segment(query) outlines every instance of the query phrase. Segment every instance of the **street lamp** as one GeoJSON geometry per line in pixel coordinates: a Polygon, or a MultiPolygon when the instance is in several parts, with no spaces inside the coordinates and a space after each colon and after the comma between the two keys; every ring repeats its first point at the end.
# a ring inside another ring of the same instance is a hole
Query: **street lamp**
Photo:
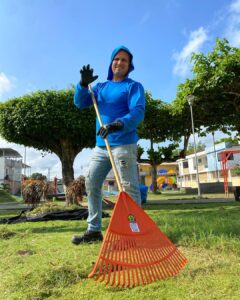
{"type": "Polygon", "coordinates": [[[195,132],[194,128],[193,111],[192,106],[195,99],[196,98],[192,95],[188,95],[187,98],[188,103],[189,103],[191,115],[192,131],[194,142],[194,150],[195,156],[196,172],[197,181],[198,191],[198,198],[201,198],[201,193],[199,177],[198,166],[198,162],[196,148],[195,132]]]}

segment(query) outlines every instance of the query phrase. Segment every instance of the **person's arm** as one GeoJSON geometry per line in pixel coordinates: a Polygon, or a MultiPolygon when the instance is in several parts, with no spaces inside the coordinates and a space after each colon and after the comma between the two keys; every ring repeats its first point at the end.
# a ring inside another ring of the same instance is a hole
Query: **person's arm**
{"type": "Polygon", "coordinates": [[[75,88],[74,99],[74,103],[79,109],[87,107],[92,105],[91,95],[90,94],[88,90],[88,88],[82,87],[79,82],[75,88]]]}
{"type": "Polygon", "coordinates": [[[145,112],[145,101],[144,90],[143,86],[139,83],[138,82],[134,82],[130,87],[129,92],[128,107],[129,105],[129,113],[123,117],[117,119],[116,121],[119,121],[123,123],[123,130],[126,131],[131,131],[136,128],[143,121],[145,112]]]}

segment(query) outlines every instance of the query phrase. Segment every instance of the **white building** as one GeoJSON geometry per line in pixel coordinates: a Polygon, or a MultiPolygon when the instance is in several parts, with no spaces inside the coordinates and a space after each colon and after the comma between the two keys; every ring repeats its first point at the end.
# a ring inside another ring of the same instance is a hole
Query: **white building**
{"type": "MultiPolygon", "coordinates": [[[[203,151],[196,153],[197,156],[199,180],[201,184],[214,183],[218,182],[223,184],[224,178],[222,171],[221,153],[225,151],[231,151],[235,152],[230,155],[226,163],[227,174],[228,178],[229,186],[240,186],[240,182],[239,177],[234,174],[233,168],[236,166],[240,166],[240,146],[236,146],[232,147],[231,144],[223,142],[225,143],[216,144],[215,147],[208,147],[203,151]]],[[[178,187],[184,187],[197,188],[197,174],[195,154],[190,154],[192,155],[187,155],[184,159],[180,159],[177,161],[179,170],[178,177],[178,187]]]]}
{"type": "Polygon", "coordinates": [[[4,184],[8,185],[10,189],[10,193],[15,194],[19,193],[21,188],[21,180],[23,163],[22,162],[22,156],[16,151],[10,148],[0,148],[0,184],[4,184]]]}

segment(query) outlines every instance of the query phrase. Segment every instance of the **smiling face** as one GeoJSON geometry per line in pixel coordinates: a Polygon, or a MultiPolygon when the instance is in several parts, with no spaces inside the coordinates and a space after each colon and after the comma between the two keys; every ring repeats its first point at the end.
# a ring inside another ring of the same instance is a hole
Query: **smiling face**
{"type": "Polygon", "coordinates": [[[130,63],[130,58],[128,53],[124,51],[119,51],[115,56],[112,62],[112,66],[113,77],[113,81],[123,81],[128,72],[130,63]]]}

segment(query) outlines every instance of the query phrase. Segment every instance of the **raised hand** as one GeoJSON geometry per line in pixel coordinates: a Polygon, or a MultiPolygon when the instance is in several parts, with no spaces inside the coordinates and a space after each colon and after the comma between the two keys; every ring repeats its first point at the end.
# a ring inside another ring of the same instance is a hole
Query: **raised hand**
{"type": "Polygon", "coordinates": [[[85,87],[87,88],[89,84],[96,80],[98,78],[97,74],[96,76],[93,76],[93,74],[94,70],[90,68],[90,67],[89,63],[88,65],[82,67],[82,69],[80,71],[81,77],[80,82],[81,86],[85,87]]]}

